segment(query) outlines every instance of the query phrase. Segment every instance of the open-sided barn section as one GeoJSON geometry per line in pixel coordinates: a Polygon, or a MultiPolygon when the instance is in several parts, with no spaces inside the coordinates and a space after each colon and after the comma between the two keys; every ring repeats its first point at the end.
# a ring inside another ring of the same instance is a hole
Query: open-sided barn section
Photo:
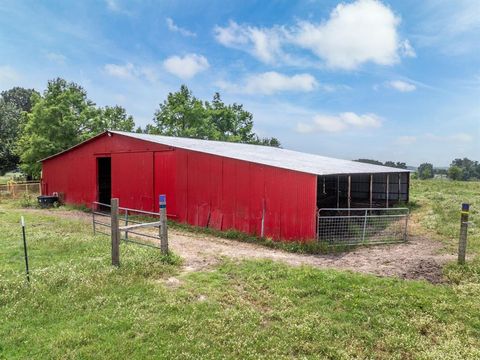
{"type": "Polygon", "coordinates": [[[42,193],[49,196],[54,192],[63,193],[66,203],[89,205],[96,200],[107,204],[114,197],[120,198],[120,206],[151,211],[158,211],[157,199],[160,194],[167,194],[167,212],[173,219],[199,226],[206,226],[222,230],[234,229],[257,235],[262,235],[276,239],[311,239],[316,237],[316,214],[318,208],[333,207],[378,206],[387,207],[401,201],[408,201],[408,172],[398,169],[324,157],[282,149],[253,145],[110,131],[99,135],[70,149],[42,161],[42,193]]]}

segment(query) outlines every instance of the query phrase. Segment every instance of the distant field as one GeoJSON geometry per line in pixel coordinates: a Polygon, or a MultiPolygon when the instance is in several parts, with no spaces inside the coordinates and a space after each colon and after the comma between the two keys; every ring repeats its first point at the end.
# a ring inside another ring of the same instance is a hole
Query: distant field
{"type": "MultiPolygon", "coordinates": [[[[93,237],[89,225],[74,218],[68,219],[21,210],[12,201],[0,203],[0,326],[0,359],[77,359],[86,358],[107,359],[180,358],[187,359],[210,358],[252,359],[263,358],[363,358],[430,359],[449,358],[480,359],[480,264],[475,260],[466,267],[449,266],[446,274],[455,282],[445,285],[433,285],[424,281],[409,281],[306,267],[292,267],[269,261],[224,262],[208,271],[184,272],[175,256],[163,257],[155,250],[122,244],[122,267],[116,270],[109,265],[109,239],[103,236],[93,237]],[[21,241],[18,223],[20,214],[26,214],[33,282],[30,287],[25,285],[21,241]]],[[[417,230],[436,237],[450,248],[454,248],[457,240],[460,202],[467,200],[472,202],[472,220],[478,224],[470,233],[470,255],[480,255],[478,208],[480,204],[480,183],[463,183],[439,181],[412,181],[412,203],[417,230]]]]}

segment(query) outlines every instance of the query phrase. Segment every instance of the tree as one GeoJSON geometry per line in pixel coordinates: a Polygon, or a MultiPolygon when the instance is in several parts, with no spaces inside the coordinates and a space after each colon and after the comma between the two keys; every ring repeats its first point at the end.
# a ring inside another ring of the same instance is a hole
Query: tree
{"type": "MultiPolygon", "coordinates": [[[[480,179],[480,164],[476,161],[471,160],[467,158],[460,159],[458,158],[452,161],[450,168],[455,167],[459,168],[461,171],[461,176],[456,180],[461,180],[465,181],[475,179],[480,179]]],[[[458,176],[458,171],[454,168],[453,173],[458,176]]]]}
{"type": "Polygon", "coordinates": [[[6,103],[12,104],[19,109],[26,112],[30,112],[33,105],[32,102],[32,95],[39,95],[39,93],[33,89],[27,89],[20,87],[12,87],[14,88],[1,92],[1,96],[6,103]]]}
{"type": "Polygon", "coordinates": [[[260,144],[271,146],[281,146],[277,138],[259,138],[253,131],[253,115],[244,109],[243,105],[235,103],[228,106],[223,102],[219,93],[215,93],[212,102],[204,102],[194,97],[192,92],[183,84],[178,92],[170,93],[167,98],[159,107],[154,116],[154,125],[146,125],[145,132],[154,134],[226,141],[260,144]]]}
{"type": "Polygon", "coordinates": [[[117,105],[112,107],[107,106],[103,109],[99,109],[99,116],[95,117],[97,120],[97,122],[92,130],[93,132],[98,133],[108,130],[116,130],[120,131],[133,132],[135,125],[134,119],[131,115],[127,115],[126,110],[122,107],[117,105]]]}
{"type": "Polygon", "coordinates": [[[33,105],[30,113],[26,115],[26,122],[21,136],[17,145],[17,152],[20,157],[22,170],[28,175],[35,177],[39,177],[41,166],[38,161],[53,154],[67,149],[107,129],[116,130],[132,130],[134,126],[133,119],[126,114],[124,109],[117,106],[112,108],[98,109],[92,101],[87,98],[87,93],[80,85],[59,78],[49,81],[43,96],[37,94],[32,94],[33,105]]]}
{"type": "Polygon", "coordinates": [[[149,126],[147,130],[151,133],[173,136],[198,138],[205,139],[215,139],[219,137],[219,134],[212,122],[203,103],[193,96],[192,92],[183,84],[179,91],[174,93],[169,93],[167,98],[155,113],[154,122],[156,126],[149,126]]]}
{"type": "Polygon", "coordinates": [[[418,178],[423,180],[425,179],[429,179],[434,177],[433,165],[430,163],[422,163],[418,168],[417,172],[418,174],[418,178]]]}
{"type": "Polygon", "coordinates": [[[448,170],[448,177],[453,180],[462,180],[463,173],[462,168],[461,168],[458,166],[452,165],[454,166],[450,166],[448,170]]]}
{"type": "Polygon", "coordinates": [[[20,109],[15,106],[14,104],[5,102],[3,99],[0,99],[0,175],[3,175],[7,171],[15,169],[19,162],[19,158],[15,151],[15,145],[18,139],[23,118],[20,109]]]}

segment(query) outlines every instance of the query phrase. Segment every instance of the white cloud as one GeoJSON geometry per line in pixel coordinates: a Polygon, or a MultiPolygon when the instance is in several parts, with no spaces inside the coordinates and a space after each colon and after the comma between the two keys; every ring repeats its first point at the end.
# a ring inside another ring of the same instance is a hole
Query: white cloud
{"type": "Polygon", "coordinates": [[[104,66],[104,70],[110,75],[114,77],[129,79],[134,77],[134,73],[135,69],[134,65],[132,63],[128,63],[124,65],[111,64],[107,64],[104,66]]]}
{"type": "Polygon", "coordinates": [[[105,0],[107,5],[108,9],[112,11],[119,11],[121,10],[119,5],[118,4],[116,0],[105,0]]]}
{"type": "Polygon", "coordinates": [[[190,31],[184,28],[180,27],[174,23],[173,19],[169,18],[166,18],[166,23],[169,30],[173,32],[177,32],[184,36],[189,37],[196,37],[196,33],[190,31]]]}
{"type": "Polygon", "coordinates": [[[228,91],[251,94],[264,94],[269,95],[280,92],[296,91],[303,92],[308,92],[314,90],[318,85],[316,79],[311,75],[306,73],[289,76],[276,72],[272,71],[263,73],[250,75],[244,80],[242,85],[238,85],[225,82],[218,82],[217,85],[223,89],[228,91]]]}
{"type": "Polygon", "coordinates": [[[136,66],[129,62],[124,65],[112,64],[107,64],[104,66],[104,70],[108,75],[122,79],[132,80],[133,79],[145,79],[150,82],[155,83],[158,79],[158,74],[157,70],[153,67],[149,66],[136,66]]]}
{"type": "Polygon", "coordinates": [[[277,27],[271,28],[262,28],[244,25],[238,25],[235,21],[230,21],[228,26],[224,27],[215,26],[214,30],[215,38],[221,44],[227,47],[243,50],[248,52],[253,56],[265,63],[270,64],[275,63],[283,54],[281,47],[285,38],[283,29],[277,27]]]}
{"type": "Polygon", "coordinates": [[[232,21],[225,27],[216,26],[214,30],[216,40],[225,46],[246,51],[265,63],[269,64],[276,63],[280,61],[293,63],[292,57],[284,52],[283,48],[287,46],[303,48],[310,51],[325,62],[328,67],[350,70],[354,69],[366,62],[371,62],[382,65],[391,65],[399,61],[401,55],[411,57],[415,56],[415,51],[408,40],[401,40],[397,31],[400,20],[389,7],[376,0],[358,0],[352,3],[337,5],[331,13],[329,19],[316,23],[309,21],[299,21],[296,26],[289,28],[281,26],[276,26],[269,28],[262,28],[246,25],[240,25],[232,21]]]}
{"type": "Polygon", "coordinates": [[[399,47],[399,37],[397,33],[397,27],[400,20],[389,8],[378,1],[370,0],[359,0],[349,4],[339,4],[331,13],[328,21],[317,24],[306,22],[299,23],[299,27],[294,34],[294,42],[300,46],[310,50],[325,61],[327,65],[334,68],[353,69],[366,62],[372,62],[383,65],[390,65],[396,63],[399,58],[397,51],[399,47]]]}
{"type": "Polygon", "coordinates": [[[177,56],[173,56],[166,59],[163,64],[166,70],[171,73],[180,78],[185,79],[189,79],[193,77],[198,73],[204,71],[209,68],[209,64],[207,59],[204,56],[195,54],[188,54],[183,57],[177,56]]]}
{"type": "Polygon", "coordinates": [[[408,57],[416,57],[416,53],[414,49],[411,45],[408,39],[406,39],[400,44],[399,48],[403,56],[408,57]]]}
{"type": "Polygon", "coordinates": [[[61,65],[65,64],[66,58],[63,54],[52,52],[47,52],[45,55],[46,58],[51,61],[61,65]]]}
{"type": "Polygon", "coordinates": [[[407,136],[400,136],[396,139],[396,143],[400,145],[410,145],[416,142],[417,141],[417,137],[413,136],[409,136],[405,135],[407,136]]]}
{"type": "Polygon", "coordinates": [[[10,86],[10,84],[11,84],[19,80],[20,76],[19,75],[11,66],[5,65],[4,66],[0,66],[0,88],[6,88],[10,86]]]}
{"type": "Polygon", "coordinates": [[[356,128],[379,128],[382,124],[382,120],[379,116],[370,113],[359,115],[352,112],[346,112],[335,115],[316,115],[311,123],[298,123],[296,128],[297,132],[304,133],[327,132],[340,132],[356,128]]]}
{"type": "Polygon", "coordinates": [[[414,84],[400,80],[389,81],[388,86],[390,87],[401,92],[411,92],[415,90],[416,90],[416,86],[414,84]]]}

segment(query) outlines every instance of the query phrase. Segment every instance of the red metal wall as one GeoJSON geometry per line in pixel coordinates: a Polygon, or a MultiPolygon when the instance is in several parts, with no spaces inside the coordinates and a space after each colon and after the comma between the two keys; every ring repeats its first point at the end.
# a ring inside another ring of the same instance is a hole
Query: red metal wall
{"type": "Polygon", "coordinates": [[[43,193],[64,192],[67,203],[89,204],[97,198],[96,156],[112,156],[112,196],[120,198],[120,206],[158,211],[158,194],[167,194],[167,212],[180,221],[199,226],[207,226],[222,230],[234,229],[257,235],[261,233],[262,215],[264,219],[264,235],[276,239],[313,239],[315,235],[316,176],[193,151],[171,148],[114,134],[110,137],[104,135],[43,163],[43,193]]]}

